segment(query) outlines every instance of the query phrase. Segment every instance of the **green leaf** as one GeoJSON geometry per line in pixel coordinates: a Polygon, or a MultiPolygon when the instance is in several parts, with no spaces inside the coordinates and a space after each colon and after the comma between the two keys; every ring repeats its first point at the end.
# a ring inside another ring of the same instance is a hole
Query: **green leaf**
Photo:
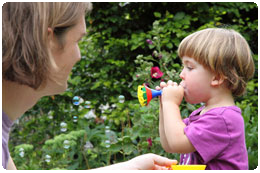
{"type": "Polygon", "coordinates": [[[122,149],[122,145],[120,144],[116,144],[118,143],[114,144],[111,144],[111,145],[109,149],[113,152],[118,152],[122,149]]]}
{"type": "Polygon", "coordinates": [[[193,111],[196,109],[195,106],[194,106],[191,104],[187,103],[187,106],[188,110],[193,111]]]}
{"type": "Polygon", "coordinates": [[[124,136],[122,139],[124,143],[131,143],[132,142],[130,136],[124,136]]]}
{"type": "Polygon", "coordinates": [[[72,170],[76,170],[74,169],[78,168],[79,164],[79,162],[75,162],[75,163],[67,167],[67,169],[72,170]]]}
{"type": "Polygon", "coordinates": [[[184,18],[185,14],[184,12],[179,12],[175,15],[174,19],[175,17],[175,20],[180,20],[184,18]]]}
{"type": "Polygon", "coordinates": [[[156,46],[154,44],[150,44],[148,45],[150,49],[152,49],[156,46]]]}
{"type": "Polygon", "coordinates": [[[126,144],[128,145],[123,145],[123,148],[124,154],[129,155],[134,151],[135,147],[133,144],[126,144]]]}
{"type": "Polygon", "coordinates": [[[158,18],[161,18],[161,13],[157,12],[154,12],[154,16],[158,18]]]}
{"type": "Polygon", "coordinates": [[[141,144],[142,148],[148,148],[149,144],[147,141],[143,141],[141,144]]]}
{"type": "Polygon", "coordinates": [[[100,85],[101,87],[102,81],[98,81],[94,83],[94,85],[89,89],[93,90],[99,87],[100,85]]]}
{"type": "Polygon", "coordinates": [[[81,81],[81,76],[77,76],[73,78],[74,79],[69,78],[68,82],[74,85],[78,85],[81,81]]]}
{"type": "Polygon", "coordinates": [[[139,131],[139,136],[142,137],[150,137],[150,133],[151,129],[145,128],[141,128],[140,133],[139,131]]]}
{"type": "Polygon", "coordinates": [[[152,114],[143,114],[141,117],[144,122],[150,123],[154,121],[155,119],[154,115],[152,114]]]}
{"type": "Polygon", "coordinates": [[[168,43],[166,44],[167,48],[172,49],[173,47],[172,43],[168,43]]]}
{"type": "Polygon", "coordinates": [[[251,112],[250,107],[248,104],[244,111],[244,115],[248,117],[252,116],[251,115],[251,112]]]}

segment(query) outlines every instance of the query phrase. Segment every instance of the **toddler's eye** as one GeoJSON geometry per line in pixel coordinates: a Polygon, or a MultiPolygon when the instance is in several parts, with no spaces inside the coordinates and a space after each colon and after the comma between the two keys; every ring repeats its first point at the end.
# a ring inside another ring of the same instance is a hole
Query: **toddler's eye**
{"type": "Polygon", "coordinates": [[[188,70],[192,70],[193,68],[188,66],[188,68],[187,66],[188,70]]]}

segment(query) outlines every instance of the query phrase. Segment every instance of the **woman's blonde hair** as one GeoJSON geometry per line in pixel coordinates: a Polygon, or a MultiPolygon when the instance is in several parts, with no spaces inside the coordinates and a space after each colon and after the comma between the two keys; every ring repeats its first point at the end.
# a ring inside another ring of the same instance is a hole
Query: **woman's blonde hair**
{"type": "Polygon", "coordinates": [[[178,51],[179,57],[187,56],[192,58],[201,64],[207,69],[219,76],[224,77],[227,86],[232,92],[233,96],[239,96],[243,94],[246,88],[246,84],[249,79],[253,77],[255,69],[251,51],[249,46],[246,40],[238,32],[229,29],[215,28],[203,29],[205,30],[198,31],[190,35],[183,39],[179,46],[178,51]]]}
{"type": "Polygon", "coordinates": [[[79,2],[8,2],[3,5],[2,10],[3,17],[2,22],[2,41],[3,45],[2,50],[3,51],[2,58],[2,75],[5,80],[16,82],[23,85],[26,85],[32,88],[37,89],[46,82],[47,78],[49,75],[52,63],[49,56],[47,44],[48,28],[51,28],[54,32],[55,37],[59,40],[61,47],[64,45],[64,35],[70,28],[74,26],[79,19],[88,12],[91,11],[92,5],[91,3],[85,2],[77,3],[79,2]]]}

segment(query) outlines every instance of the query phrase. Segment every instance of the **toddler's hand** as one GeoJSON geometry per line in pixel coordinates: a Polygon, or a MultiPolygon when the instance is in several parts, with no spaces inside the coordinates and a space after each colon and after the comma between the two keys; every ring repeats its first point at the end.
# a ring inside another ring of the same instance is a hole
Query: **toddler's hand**
{"type": "Polygon", "coordinates": [[[171,81],[173,80],[169,80],[167,83],[167,85],[165,82],[161,82],[160,85],[161,86],[156,86],[155,90],[156,89],[157,90],[161,90],[165,87],[170,86],[168,85],[172,85],[172,86],[177,84],[178,83],[171,81]]]}
{"type": "MultiPolygon", "coordinates": [[[[161,90],[168,85],[164,82],[162,82],[161,81],[160,86],[156,86],[155,89],[157,90],[161,90]]],[[[160,106],[161,104],[161,96],[158,96],[158,97],[160,101],[160,106]]],[[[169,79],[168,83],[172,83],[171,79],[170,81],[169,79]]]]}
{"type": "Polygon", "coordinates": [[[160,86],[156,86],[155,89],[157,90],[161,90],[168,85],[164,82],[162,82],[161,81],[160,86]]]}
{"type": "Polygon", "coordinates": [[[176,82],[169,81],[168,81],[166,86],[166,84],[161,82],[160,86],[162,87],[159,87],[163,90],[162,95],[162,102],[164,103],[169,102],[173,104],[175,104],[179,106],[180,105],[184,95],[184,90],[182,86],[177,84],[176,82]]]}

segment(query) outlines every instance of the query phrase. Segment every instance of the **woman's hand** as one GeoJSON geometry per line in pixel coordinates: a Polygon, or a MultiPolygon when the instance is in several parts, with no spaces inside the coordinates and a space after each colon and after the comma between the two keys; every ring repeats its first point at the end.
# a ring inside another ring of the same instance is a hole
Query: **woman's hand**
{"type": "Polygon", "coordinates": [[[138,156],[128,161],[115,164],[100,168],[96,168],[95,170],[168,170],[171,165],[174,164],[176,165],[177,164],[177,160],[172,160],[155,154],[149,153],[151,154],[146,154],[138,156]]]}
{"type": "Polygon", "coordinates": [[[130,169],[139,170],[168,170],[169,167],[173,164],[177,164],[177,160],[172,160],[155,154],[149,153],[151,154],[146,154],[139,156],[136,157],[126,162],[125,163],[129,166],[126,166],[130,169]]]}

